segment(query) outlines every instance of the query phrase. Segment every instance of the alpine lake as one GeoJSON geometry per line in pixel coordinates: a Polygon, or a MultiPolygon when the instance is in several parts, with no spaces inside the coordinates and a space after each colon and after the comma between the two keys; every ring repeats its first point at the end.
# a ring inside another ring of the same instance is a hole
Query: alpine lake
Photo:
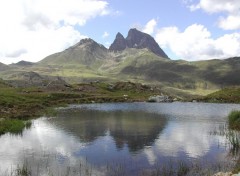
{"type": "Polygon", "coordinates": [[[93,104],[72,105],[62,108],[58,108],[56,116],[50,117],[41,117],[32,121],[32,125],[20,134],[12,134],[8,133],[0,136],[0,175],[4,176],[22,174],[38,176],[48,175],[59,176],[75,175],[83,176],[94,175],[98,176],[119,175],[135,176],[142,175],[212,175],[217,172],[222,171],[231,171],[239,160],[239,145],[240,139],[239,132],[228,130],[227,117],[232,110],[240,110],[240,105],[234,104],[192,103],[175,102],[173,103],[143,103],[115,103],[93,104]]]}

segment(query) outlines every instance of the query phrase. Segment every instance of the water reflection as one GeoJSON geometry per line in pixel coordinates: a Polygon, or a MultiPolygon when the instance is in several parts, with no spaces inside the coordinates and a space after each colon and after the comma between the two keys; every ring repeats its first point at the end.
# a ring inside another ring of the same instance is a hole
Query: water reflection
{"type": "MultiPolygon", "coordinates": [[[[233,109],[240,109],[239,105],[199,104],[180,103],[164,104],[132,103],[133,104],[101,104],[74,106],[67,108],[61,109],[58,116],[50,119],[43,118],[35,120],[31,128],[24,131],[21,136],[14,136],[7,134],[0,137],[0,175],[6,175],[5,171],[15,167],[27,160],[34,173],[38,172],[42,174],[49,175],[49,170],[55,175],[65,175],[70,167],[73,176],[79,171],[80,166],[85,168],[84,172],[89,172],[89,170],[96,175],[112,175],[105,169],[112,165],[116,164],[124,165],[127,173],[126,175],[138,175],[139,171],[153,168],[158,163],[162,164],[166,163],[171,159],[175,161],[180,160],[190,161],[197,160],[207,161],[212,163],[223,162],[230,162],[232,158],[229,157],[230,148],[228,146],[229,141],[225,135],[219,134],[212,135],[213,130],[218,128],[226,123],[226,115],[233,109]],[[206,109],[207,113],[203,110],[206,109]]],[[[81,175],[87,175],[82,172],[81,175]]]]}
{"type": "Polygon", "coordinates": [[[142,149],[146,146],[151,146],[154,142],[165,126],[167,122],[166,118],[165,118],[159,114],[153,114],[144,112],[128,111],[130,112],[120,111],[112,111],[108,112],[104,111],[70,109],[72,110],[61,111],[58,118],[55,118],[51,120],[52,123],[68,132],[77,137],[83,142],[92,142],[101,136],[104,136],[108,134],[113,137],[115,142],[118,149],[122,149],[126,144],[131,152],[135,152],[142,149]]]}

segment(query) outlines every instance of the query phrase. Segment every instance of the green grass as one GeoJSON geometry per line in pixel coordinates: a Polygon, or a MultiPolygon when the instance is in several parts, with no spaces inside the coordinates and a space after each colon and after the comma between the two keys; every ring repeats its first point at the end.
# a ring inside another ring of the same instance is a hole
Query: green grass
{"type": "Polygon", "coordinates": [[[13,133],[21,133],[25,126],[25,125],[24,121],[16,119],[2,119],[0,122],[0,134],[3,134],[8,132],[13,133]]]}
{"type": "Polygon", "coordinates": [[[235,129],[240,130],[240,111],[233,111],[229,114],[228,119],[229,127],[233,129],[235,129]]]}

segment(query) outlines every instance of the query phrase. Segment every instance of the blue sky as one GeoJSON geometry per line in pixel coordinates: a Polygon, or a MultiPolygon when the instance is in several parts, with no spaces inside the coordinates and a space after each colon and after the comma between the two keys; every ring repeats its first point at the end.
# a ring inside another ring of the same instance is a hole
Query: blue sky
{"type": "Polygon", "coordinates": [[[8,64],[14,62],[25,60],[36,62],[51,54],[62,51],[77,42],[83,38],[89,37],[102,44],[108,47],[113,41],[117,32],[121,32],[125,37],[130,28],[136,28],[153,36],[165,52],[173,59],[183,59],[193,61],[217,58],[221,59],[240,55],[240,3],[236,0],[171,0],[167,1],[145,0],[134,1],[124,0],[9,0],[0,2],[0,20],[1,24],[0,33],[0,62],[8,64]]]}

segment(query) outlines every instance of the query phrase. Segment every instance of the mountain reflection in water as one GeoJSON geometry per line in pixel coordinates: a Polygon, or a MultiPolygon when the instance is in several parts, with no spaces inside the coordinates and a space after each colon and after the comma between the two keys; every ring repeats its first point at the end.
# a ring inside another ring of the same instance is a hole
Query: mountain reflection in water
{"type": "Polygon", "coordinates": [[[79,110],[75,109],[73,110],[61,111],[57,119],[52,119],[51,121],[54,125],[58,126],[66,131],[79,138],[81,142],[87,143],[92,142],[100,136],[104,136],[108,133],[111,137],[112,136],[118,149],[122,149],[126,143],[131,152],[136,152],[142,149],[146,146],[150,146],[154,143],[158,136],[164,128],[167,122],[166,118],[158,114],[154,114],[143,112],[115,111],[105,112],[107,111],[85,110],[79,110]]]}

